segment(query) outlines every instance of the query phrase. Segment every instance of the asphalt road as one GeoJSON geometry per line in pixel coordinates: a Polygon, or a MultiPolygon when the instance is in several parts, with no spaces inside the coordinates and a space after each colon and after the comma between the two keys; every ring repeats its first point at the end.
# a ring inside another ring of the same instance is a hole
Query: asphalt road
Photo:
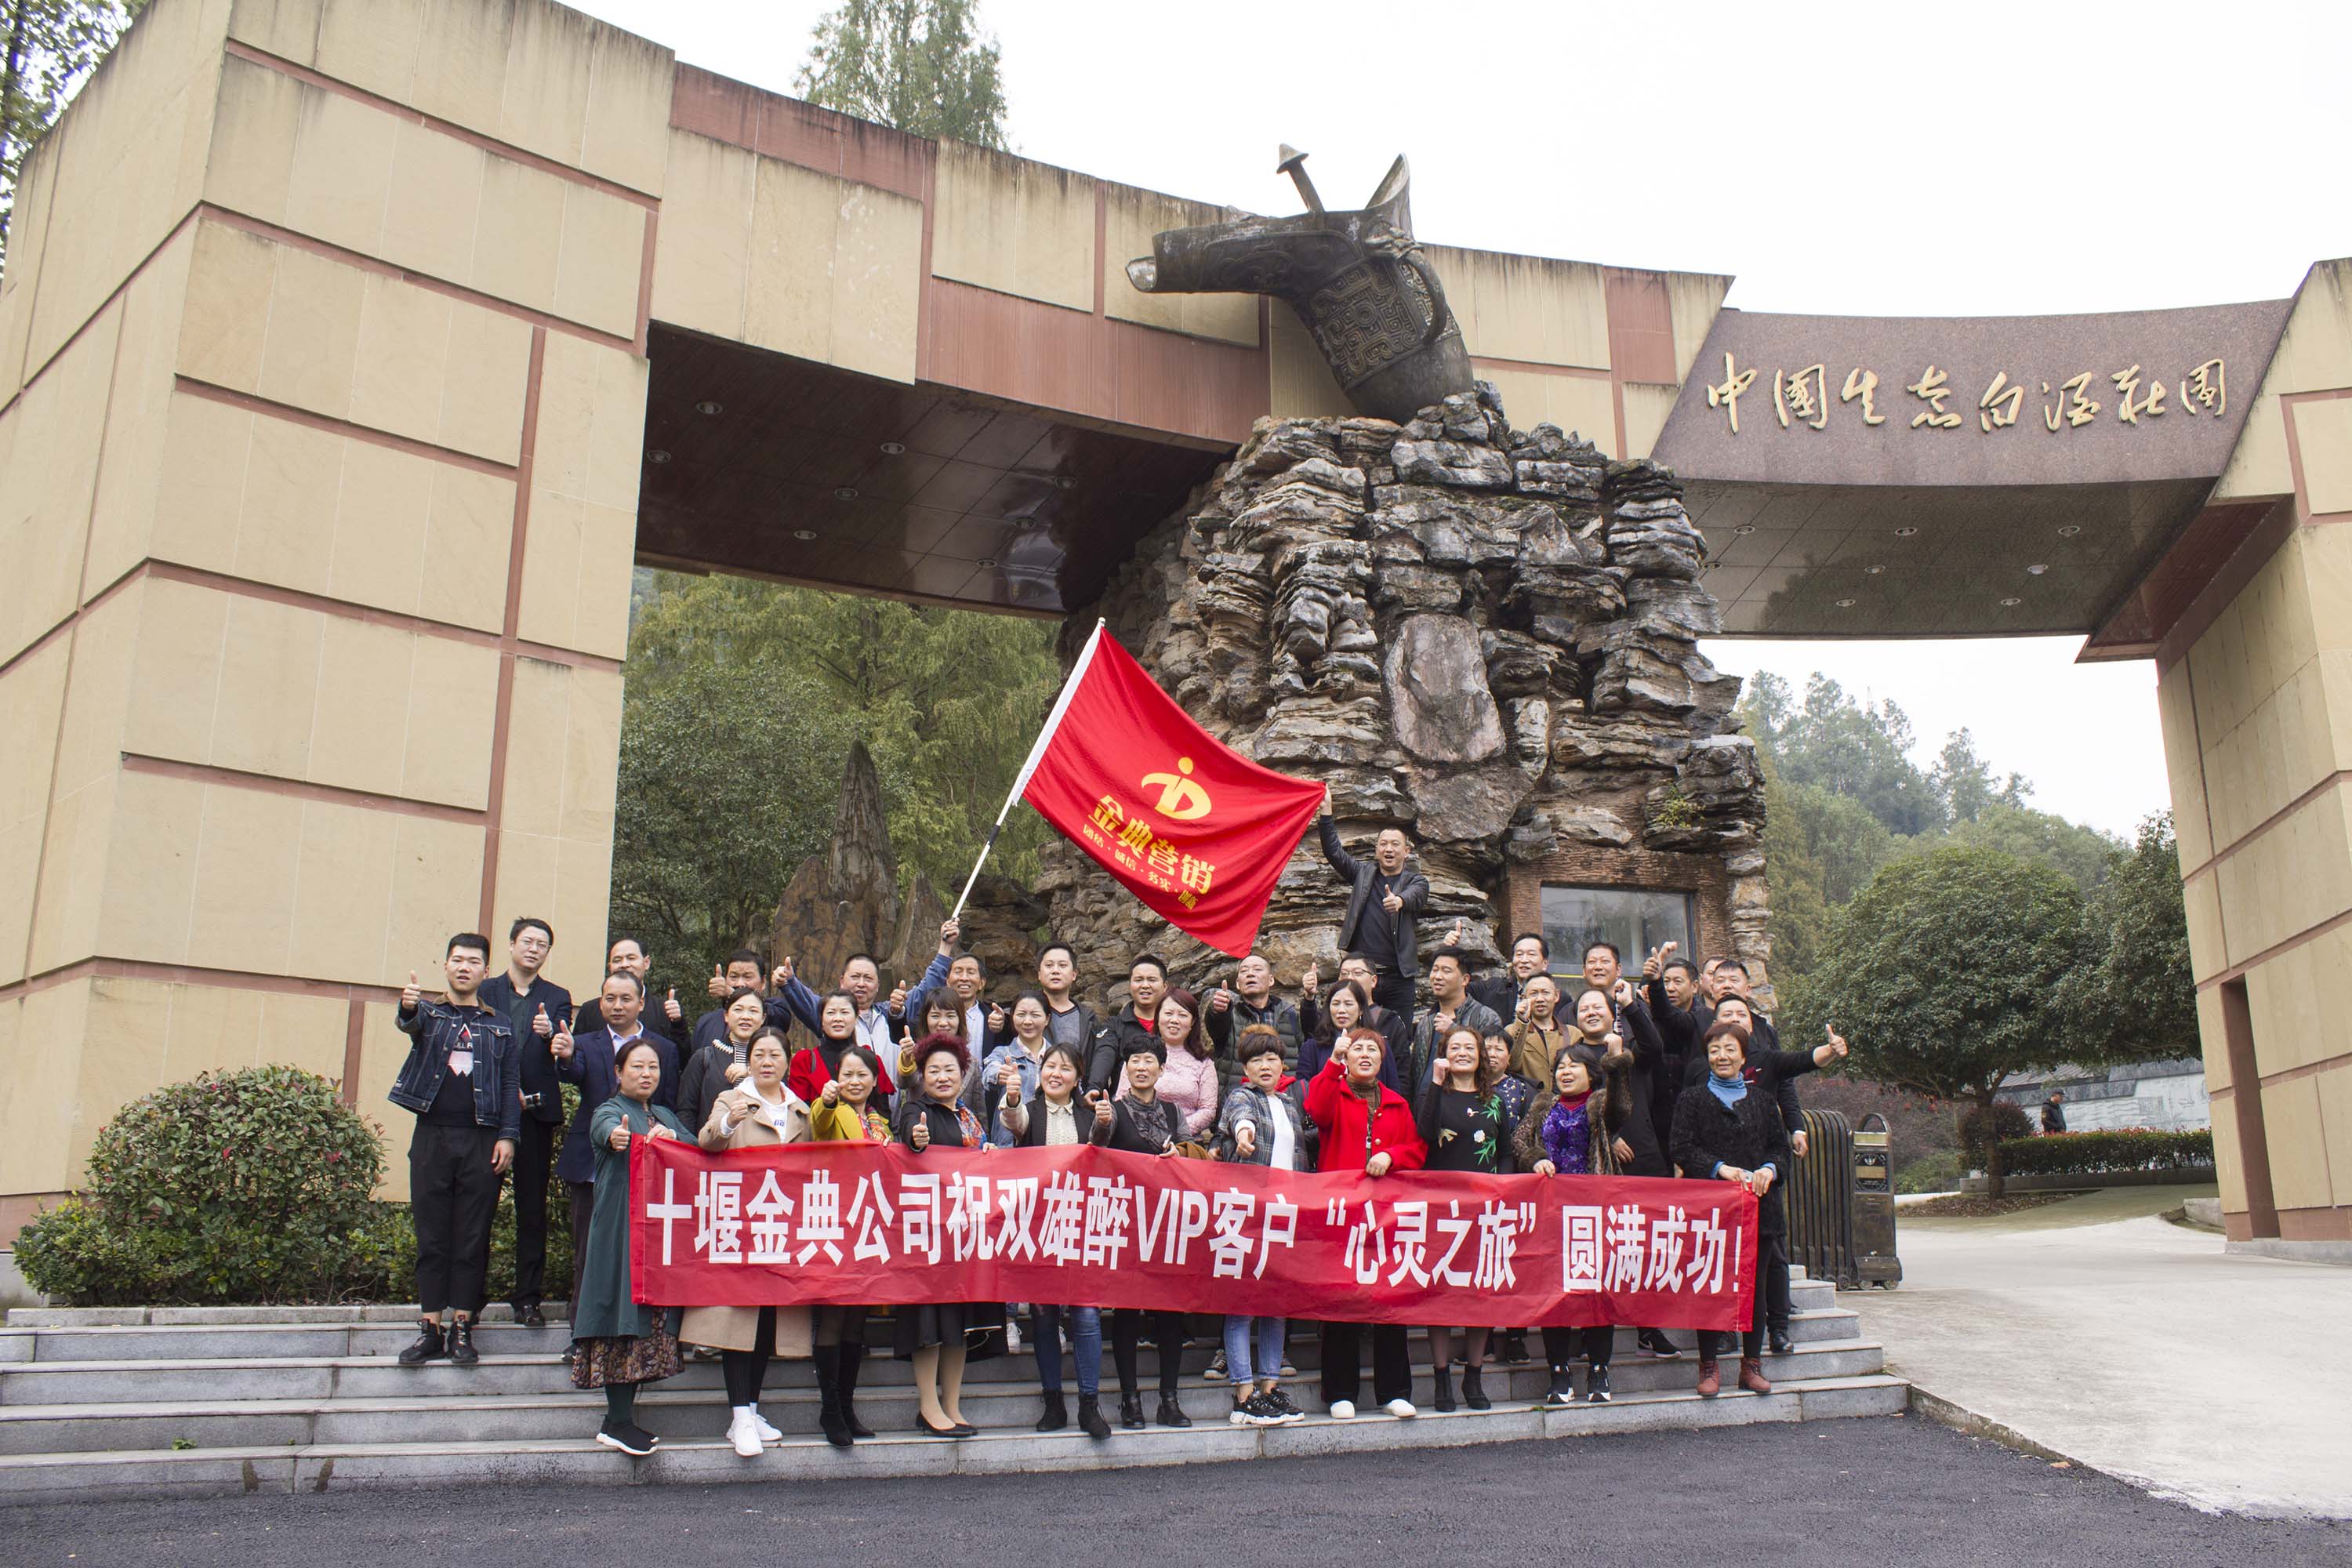
{"type": "Polygon", "coordinates": [[[0,1510],[0,1563],[26,1568],[65,1563],[252,1568],[414,1568],[442,1563],[674,1568],[770,1562],[940,1568],[961,1562],[1049,1568],[1134,1562],[1281,1568],[1331,1562],[1411,1568],[1451,1562],[1651,1565],[1952,1564],[2203,1565],[2263,1563],[2352,1565],[2352,1525],[2208,1516],[2092,1473],[2064,1468],[1908,1416],[1312,1459],[1046,1475],[732,1487],[363,1493],[0,1510]]]}

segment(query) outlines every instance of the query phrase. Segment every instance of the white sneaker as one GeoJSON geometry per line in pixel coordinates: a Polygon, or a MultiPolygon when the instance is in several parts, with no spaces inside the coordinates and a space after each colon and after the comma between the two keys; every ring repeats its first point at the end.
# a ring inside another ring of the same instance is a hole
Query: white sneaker
{"type": "Polygon", "coordinates": [[[1388,1402],[1385,1407],[1388,1414],[1398,1419],[1406,1419],[1415,1417],[1418,1413],[1417,1409],[1409,1400],[1399,1399],[1388,1402]]]}
{"type": "Polygon", "coordinates": [[[748,1409],[738,1407],[734,1411],[727,1435],[736,1454],[742,1458],[757,1458],[763,1451],[764,1445],[754,1418],[748,1409]]]}
{"type": "Polygon", "coordinates": [[[783,1434],[766,1420],[756,1405],[750,1408],[750,1415],[752,1425],[764,1443],[776,1444],[782,1441],[783,1434]]]}
{"type": "Polygon", "coordinates": [[[1328,1408],[1328,1414],[1332,1419],[1342,1421],[1352,1420],[1356,1415],[1356,1407],[1352,1402],[1345,1400],[1339,1400],[1331,1403],[1328,1408]]]}
{"type": "Polygon", "coordinates": [[[1018,1354],[1022,1347],[1023,1339],[1017,1320],[1008,1313],[1004,1325],[1005,1351],[1007,1354],[1018,1354]]]}

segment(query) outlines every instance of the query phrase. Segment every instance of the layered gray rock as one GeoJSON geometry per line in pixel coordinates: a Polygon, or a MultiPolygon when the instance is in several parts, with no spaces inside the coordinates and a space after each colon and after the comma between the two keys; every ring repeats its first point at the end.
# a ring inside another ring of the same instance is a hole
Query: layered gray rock
{"type": "MultiPolygon", "coordinates": [[[[1098,616],[1190,713],[1229,744],[1278,771],[1330,784],[1344,835],[1361,848],[1381,826],[1405,827],[1433,888],[1420,933],[1426,949],[1460,916],[1491,962],[1507,870],[1571,849],[1700,853],[1724,860],[1734,950],[1760,972],[1765,958],[1761,773],[1730,712],[1740,683],[1715,670],[1696,643],[1720,628],[1715,603],[1699,581],[1706,553],[1672,472],[1648,461],[1613,462],[1571,432],[1511,429],[1493,387],[1484,384],[1399,426],[1370,417],[1266,419],[1175,517],[1145,538],[1097,604],[1069,622],[1072,639],[1098,616]]],[[[1137,952],[1158,952],[1178,977],[1202,981],[1230,973],[1231,963],[1168,927],[1067,845],[1053,845],[1040,892],[1093,985],[1115,979],[1137,952]]],[[[1259,943],[1286,982],[1309,959],[1331,974],[1344,894],[1309,837],[1284,868],[1259,943]]]]}

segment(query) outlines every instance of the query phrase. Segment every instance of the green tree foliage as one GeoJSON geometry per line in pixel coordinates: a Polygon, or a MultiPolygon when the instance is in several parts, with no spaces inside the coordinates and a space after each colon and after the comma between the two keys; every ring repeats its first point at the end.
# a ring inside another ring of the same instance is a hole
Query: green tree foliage
{"type": "Polygon", "coordinates": [[[1000,48],[994,37],[978,29],[974,0],[847,0],[818,21],[807,62],[795,79],[795,91],[810,102],[925,137],[947,137],[1001,150],[1007,148],[1000,48]]]}
{"type": "Polygon", "coordinates": [[[1742,715],[1759,747],[1775,757],[1785,784],[1815,785],[1861,804],[1893,834],[1909,836],[1940,830],[1949,818],[1933,781],[1909,759],[1915,738],[1909,720],[1891,700],[1867,705],[1855,702],[1837,683],[1816,672],[1808,681],[1801,703],[1794,699],[1785,679],[1768,672],[1758,675],[1742,700],[1742,715]]]}
{"type": "Polygon", "coordinates": [[[2021,774],[2011,772],[2005,781],[1995,781],[1989,764],[1977,752],[1971,731],[1964,727],[1949,735],[1928,778],[1944,807],[1947,820],[1955,825],[1972,823],[1996,805],[2020,808],[2032,789],[2021,774]]]}
{"type": "Polygon", "coordinates": [[[16,192],[25,159],[72,96],[143,7],[147,0],[0,0],[0,37],[6,49],[5,71],[0,73],[0,266],[5,266],[5,240],[12,222],[16,192]]]}
{"type": "MultiPolygon", "coordinates": [[[[634,921],[671,951],[712,961],[765,928],[778,895],[802,858],[822,852],[831,831],[849,743],[862,737],[874,758],[902,881],[922,874],[939,888],[960,886],[1060,684],[1053,623],[776,586],[736,578],[655,575],[631,638],[612,901],[616,929],[634,921]]],[[[998,868],[1020,880],[1034,878],[1045,825],[1021,807],[998,843],[998,868]]]]}
{"type": "MultiPolygon", "coordinates": [[[[1831,921],[1821,960],[1787,1005],[1783,1034],[1791,1040],[1811,1037],[1831,1022],[1853,1042],[1854,1072],[1914,1093],[1990,1110],[2002,1080],[2013,1073],[2084,1060],[2087,1051],[2063,1026],[2069,985],[2096,950],[2081,891],[2060,871],[1998,849],[1952,846],[1892,862],[1831,921]]],[[[2000,1172],[1987,1172],[1998,1195],[2000,1172]]]]}
{"type": "Polygon", "coordinates": [[[2142,820],[2133,849],[2114,856],[2112,874],[2094,897],[2089,920],[2102,941],[2081,990],[2093,1005],[2077,1028],[2103,1041],[2105,1054],[2117,1059],[2168,1056],[2192,1046],[2198,1037],[2194,985],[2190,968],[2183,893],[2172,816],[2165,811],[2142,820]]]}

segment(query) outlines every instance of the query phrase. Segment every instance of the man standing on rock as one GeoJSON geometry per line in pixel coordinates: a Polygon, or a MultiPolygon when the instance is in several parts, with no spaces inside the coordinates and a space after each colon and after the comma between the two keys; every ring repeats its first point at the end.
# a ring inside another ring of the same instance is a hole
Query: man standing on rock
{"type": "Polygon", "coordinates": [[[1371,1001],[1399,1016],[1410,1029],[1413,1018],[1417,967],[1414,922],[1427,904],[1430,889],[1426,877],[1406,865],[1411,847],[1403,830],[1390,826],[1380,831],[1371,861],[1360,861],[1347,852],[1332,817],[1332,795],[1328,784],[1318,828],[1323,853],[1334,871],[1351,885],[1349,900],[1338,942],[1343,952],[1360,951],[1368,957],[1375,975],[1371,1001]]]}

